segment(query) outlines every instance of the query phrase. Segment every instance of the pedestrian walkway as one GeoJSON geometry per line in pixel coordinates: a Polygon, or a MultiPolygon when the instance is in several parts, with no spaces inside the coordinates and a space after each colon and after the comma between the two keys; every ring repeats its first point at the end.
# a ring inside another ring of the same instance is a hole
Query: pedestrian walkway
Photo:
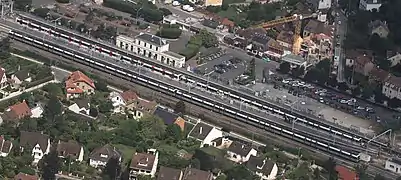
{"type": "Polygon", "coordinates": [[[46,82],[30,88],[26,89],[22,91],[19,91],[11,93],[7,96],[1,99],[0,98],[0,102],[6,100],[13,98],[22,94],[26,92],[30,92],[43,87],[44,86],[51,83],[59,83],[59,82],[55,80],[51,80],[47,82],[46,82]]]}

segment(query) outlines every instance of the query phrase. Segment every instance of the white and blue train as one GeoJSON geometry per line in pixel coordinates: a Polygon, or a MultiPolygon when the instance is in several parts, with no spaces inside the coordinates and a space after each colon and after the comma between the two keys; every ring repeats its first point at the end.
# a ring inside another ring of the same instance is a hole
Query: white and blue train
{"type": "Polygon", "coordinates": [[[25,33],[14,31],[10,31],[9,33],[12,38],[19,41],[30,44],[39,48],[58,54],[75,61],[114,75],[123,79],[140,83],[151,88],[162,89],[169,92],[182,99],[192,101],[207,106],[212,109],[224,112],[233,116],[240,120],[250,122],[253,124],[257,124],[267,130],[287,136],[291,137],[300,142],[337,155],[341,157],[354,162],[358,162],[359,160],[360,153],[352,153],[331,145],[312,138],[299,133],[294,133],[290,128],[280,125],[266,122],[264,118],[250,113],[239,111],[231,107],[224,104],[190,92],[182,88],[148,77],[141,75],[135,72],[113,64],[99,60],[93,60],[94,58],[71,50],[67,50],[54,44],[36,39],[36,38],[25,33]]]}
{"type": "MultiPolygon", "coordinates": [[[[216,93],[218,93],[254,106],[262,110],[265,110],[282,116],[292,121],[296,120],[298,122],[322,130],[361,144],[367,142],[369,139],[357,134],[344,130],[340,128],[328,125],[324,122],[306,116],[300,113],[296,113],[279,106],[265,101],[253,96],[236,91],[213,82],[209,82],[204,79],[162,64],[133,54],[129,54],[122,50],[90,39],[74,33],[69,32],[58,27],[55,27],[44,22],[26,16],[23,16],[16,18],[16,22],[20,24],[55,37],[59,37],[72,43],[86,48],[93,49],[100,53],[110,56],[117,59],[150,69],[154,72],[160,73],[173,79],[187,82],[216,93]]],[[[388,147],[388,144],[377,141],[372,141],[370,144],[382,147],[388,147]]]]}

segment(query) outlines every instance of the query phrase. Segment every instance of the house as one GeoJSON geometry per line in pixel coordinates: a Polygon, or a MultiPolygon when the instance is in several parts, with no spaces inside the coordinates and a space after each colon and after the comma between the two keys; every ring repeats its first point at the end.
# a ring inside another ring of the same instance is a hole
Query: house
{"type": "Polygon", "coordinates": [[[268,42],[269,42],[271,38],[267,37],[269,36],[263,35],[255,35],[252,39],[252,49],[257,51],[259,52],[263,52],[267,51],[269,46],[268,42]]]}
{"type": "Polygon", "coordinates": [[[249,170],[253,172],[258,176],[260,177],[260,180],[275,180],[278,173],[278,167],[276,163],[263,157],[261,157],[251,156],[246,164],[246,166],[249,170]]]}
{"type": "Polygon", "coordinates": [[[212,145],[212,141],[217,138],[219,137],[223,137],[223,132],[215,127],[202,123],[197,123],[193,129],[192,129],[188,135],[188,137],[189,137],[201,142],[200,148],[201,147],[212,145]]]}
{"type": "Polygon", "coordinates": [[[223,18],[220,23],[220,24],[219,28],[226,32],[229,30],[231,30],[235,27],[235,23],[227,18],[223,18]]]}
{"type": "Polygon", "coordinates": [[[109,96],[109,98],[113,105],[115,114],[116,113],[124,113],[126,105],[131,103],[137,100],[138,98],[137,94],[133,91],[132,90],[128,90],[121,93],[117,92],[111,92],[109,96]]]}
{"type": "Polygon", "coordinates": [[[157,175],[157,180],[182,180],[183,174],[184,173],[180,170],[167,167],[161,166],[159,171],[157,175]]]}
{"type": "Polygon", "coordinates": [[[136,180],[138,176],[138,175],[142,175],[154,177],[156,173],[158,162],[158,152],[154,149],[148,149],[148,153],[136,153],[134,154],[129,168],[130,180],[136,180]]]}
{"type": "Polygon", "coordinates": [[[204,5],[205,7],[210,6],[221,6],[223,2],[223,0],[205,0],[204,3],[204,5]]]}
{"type": "Polygon", "coordinates": [[[7,80],[6,73],[5,69],[2,67],[0,67],[0,89],[2,89],[8,86],[7,80]]]}
{"type": "Polygon", "coordinates": [[[352,50],[348,50],[345,52],[346,66],[350,67],[354,65],[357,58],[357,57],[364,56],[368,57],[369,59],[373,59],[373,52],[371,50],[361,49],[354,49],[352,50]]]}
{"type": "Polygon", "coordinates": [[[137,99],[131,103],[126,105],[126,109],[132,114],[134,119],[138,119],[142,117],[146,114],[153,114],[154,110],[155,111],[157,104],[157,102],[153,100],[154,101],[150,101],[140,98],[137,99]]]}
{"type": "Polygon", "coordinates": [[[359,178],[356,172],[353,171],[343,166],[337,165],[335,168],[338,173],[338,179],[341,180],[359,180],[359,178]]]}
{"type": "Polygon", "coordinates": [[[11,141],[5,140],[3,136],[1,134],[0,139],[0,157],[4,157],[8,156],[8,155],[11,151],[11,150],[13,147],[13,143],[11,141]]]}
{"type": "Polygon", "coordinates": [[[31,82],[32,80],[32,76],[31,78],[30,74],[28,70],[20,70],[15,73],[11,75],[11,79],[13,83],[13,84],[17,85],[21,85],[24,82],[31,82]]]}
{"type": "Polygon", "coordinates": [[[324,34],[327,36],[332,37],[334,33],[334,28],[322,22],[315,20],[312,19],[311,21],[310,19],[304,28],[304,29],[302,34],[304,38],[313,35],[320,34],[324,34]]]}
{"type": "Polygon", "coordinates": [[[382,94],[391,99],[394,98],[400,99],[401,101],[401,77],[392,76],[385,82],[384,83],[382,89],[382,94]]]}
{"type": "Polygon", "coordinates": [[[398,174],[401,174],[401,160],[397,158],[391,158],[393,159],[388,159],[385,163],[385,169],[398,174]]]}
{"type": "Polygon", "coordinates": [[[227,151],[228,159],[237,163],[243,163],[248,161],[251,156],[256,156],[257,154],[257,150],[254,149],[251,144],[249,144],[242,142],[236,141],[232,141],[232,142],[227,149],[227,151]]]}
{"type": "Polygon", "coordinates": [[[41,133],[35,132],[31,132],[21,131],[20,140],[19,144],[22,151],[26,148],[32,148],[32,155],[34,159],[33,162],[35,164],[39,162],[43,157],[45,155],[49,153],[51,145],[49,136],[41,133]]]}
{"type": "Polygon", "coordinates": [[[375,67],[374,67],[369,74],[369,80],[370,82],[374,82],[380,84],[382,84],[388,80],[391,76],[392,75],[388,72],[382,69],[375,67]]]}
{"type": "Polygon", "coordinates": [[[287,51],[291,51],[294,42],[294,38],[293,35],[294,35],[292,31],[281,31],[277,37],[276,40],[280,45],[284,47],[284,49],[289,50],[287,51]]]}
{"type": "Polygon", "coordinates": [[[164,64],[167,64],[174,67],[180,68],[184,67],[185,61],[185,57],[169,50],[169,43],[165,40],[160,37],[151,34],[145,33],[141,33],[134,38],[132,38],[122,35],[117,36],[116,41],[116,46],[123,49],[130,51],[142,56],[147,57],[160,62],[164,64]]]}
{"type": "Polygon", "coordinates": [[[212,19],[205,19],[202,21],[202,25],[203,25],[210,28],[215,29],[219,26],[219,22],[216,21],[212,19]]]}
{"type": "Polygon", "coordinates": [[[18,173],[15,177],[14,175],[14,180],[39,180],[39,177],[35,175],[31,175],[23,173],[19,172],[21,173],[18,173]]]}
{"type": "Polygon", "coordinates": [[[88,99],[84,98],[82,98],[74,100],[75,103],[69,106],[68,109],[73,112],[79,114],[89,115],[90,111],[90,101],[88,99]]]}
{"type": "Polygon", "coordinates": [[[318,5],[318,10],[323,10],[330,9],[332,4],[332,0],[319,0],[318,5]]]}
{"type": "Polygon", "coordinates": [[[395,52],[393,51],[388,51],[387,54],[387,60],[391,62],[391,65],[390,66],[392,67],[399,64],[401,60],[401,53],[400,53],[396,51],[395,52]]]}
{"type": "Polygon", "coordinates": [[[371,35],[376,34],[382,38],[387,38],[388,35],[390,31],[387,25],[387,23],[379,20],[375,20],[370,23],[369,24],[370,33],[371,35]]]}
{"type": "Polygon", "coordinates": [[[91,94],[95,93],[95,86],[94,81],[80,71],[75,71],[70,74],[65,82],[65,86],[66,90],[67,98],[68,99],[76,98],[84,94],[91,94]]]}
{"type": "Polygon", "coordinates": [[[361,55],[363,56],[358,56],[354,62],[353,68],[355,73],[356,72],[359,73],[365,76],[368,76],[369,74],[375,66],[372,61],[372,59],[367,56],[361,55]]]}
{"type": "Polygon", "coordinates": [[[380,0],[360,0],[359,3],[359,9],[367,11],[373,11],[371,10],[376,9],[378,11],[382,4],[382,1],[380,0]]]}
{"type": "Polygon", "coordinates": [[[183,118],[176,114],[172,112],[168,111],[168,109],[165,109],[161,107],[157,107],[153,114],[154,115],[162,119],[165,123],[165,124],[169,125],[174,124],[178,125],[181,129],[183,132],[185,129],[185,121],[183,118]]]}
{"type": "MultiPolygon", "coordinates": [[[[254,36],[259,35],[266,35],[266,33],[267,33],[265,29],[261,28],[249,28],[245,29],[240,29],[236,31],[236,34],[241,37],[247,40],[251,40],[254,36]]],[[[248,44],[251,42],[246,43],[248,44]]]]}
{"type": "Polygon", "coordinates": [[[17,123],[20,120],[27,117],[30,117],[32,114],[31,110],[25,100],[23,101],[11,106],[5,110],[3,117],[2,115],[3,120],[8,121],[12,121],[17,123]]]}
{"type": "Polygon", "coordinates": [[[44,109],[42,105],[43,104],[37,103],[36,102],[35,107],[31,108],[31,113],[33,114],[29,117],[34,118],[38,118],[42,117],[43,111],[44,113],[44,109]]]}
{"type": "Polygon", "coordinates": [[[90,153],[89,158],[89,165],[95,168],[102,167],[106,166],[107,162],[112,158],[118,159],[119,162],[123,161],[122,160],[122,153],[114,147],[108,144],[101,147],[96,148],[90,153]]]}
{"type": "Polygon", "coordinates": [[[213,178],[213,174],[211,172],[203,171],[198,169],[187,167],[184,172],[182,180],[212,180],[213,178]]]}
{"type": "Polygon", "coordinates": [[[78,144],[78,142],[71,140],[67,142],[59,141],[57,145],[57,149],[56,150],[60,158],[68,158],[68,157],[79,162],[82,162],[84,157],[84,150],[82,146],[78,144]]]}

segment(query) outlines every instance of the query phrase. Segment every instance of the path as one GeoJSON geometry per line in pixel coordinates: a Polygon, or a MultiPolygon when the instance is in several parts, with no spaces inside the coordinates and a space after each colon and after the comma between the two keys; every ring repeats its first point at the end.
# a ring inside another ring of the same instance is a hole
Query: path
{"type": "Polygon", "coordinates": [[[0,99],[0,102],[8,99],[13,98],[22,94],[23,93],[28,92],[41,88],[46,85],[50,83],[58,83],[58,81],[56,80],[51,80],[33,87],[26,89],[22,91],[19,91],[11,93],[6,97],[2,99],[0,99]]]}

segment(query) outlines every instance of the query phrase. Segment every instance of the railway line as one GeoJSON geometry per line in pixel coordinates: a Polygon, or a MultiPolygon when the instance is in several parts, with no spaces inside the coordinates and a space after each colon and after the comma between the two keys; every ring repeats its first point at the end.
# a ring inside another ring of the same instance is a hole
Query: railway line
{"type": "Polygon", "coordinates": [[[321,141],[317,138],[309,137],[306,133],[293,131],[290,127],[275,123],[272,123],[263,117],[244,111],[239,110],[233,107],[212,99],[190,91],[190,90],[150,77],[114,64],[97,59],[85,54],[72,50],[67,49],[61,46],[43,39],[35,37],[23,32],[12,30],[14,31],[10,31],[10,35],[13,39],[50,52],[72,60],[76,62],[104,72],[108,73],[125,80],[143,85],[143,86],[151,88],[183,100],[196,104],[200,106],[236,119],[251,125],[279,135],[285,137],[292,139],[306,145],[337,156],[352,162],[359,162],[360,153],[356,152],[350,152],[334,145],[331,145],[321,141]]]}
{"type": "MultiPolygon", "coordinates": [[[[28,16],[21,16],[15,20],[16,22],[24,26],[49,35],[53,37],[60,38],[66,40],[72,44],[95,51],[114,58],[147,68],[167,76],[173,79],[182,81],[193,84],[198,87],[203,88],[209,91],[249,104],[250,106],[254,106],[261,110],[267,111],[284,116],[289,123],[295,122],[299,124],[299,123],[319,129],[345,138],[361,144],[367,143],[370,139],[360,135],[335,126],[330,125],[322,120],[317,119],[307,115],[289,110],[284,107],[271,103],[256,97],[224,86],[212,81],[207,80],[187,72],[162,64],[123,50],[71,32],[62,28],[56,27],[47,23],[28,16]]],[[[384,143],[379,141],[371,141],[370,145],[381,147],[389,147],[388,143],[384,143]]]]}

